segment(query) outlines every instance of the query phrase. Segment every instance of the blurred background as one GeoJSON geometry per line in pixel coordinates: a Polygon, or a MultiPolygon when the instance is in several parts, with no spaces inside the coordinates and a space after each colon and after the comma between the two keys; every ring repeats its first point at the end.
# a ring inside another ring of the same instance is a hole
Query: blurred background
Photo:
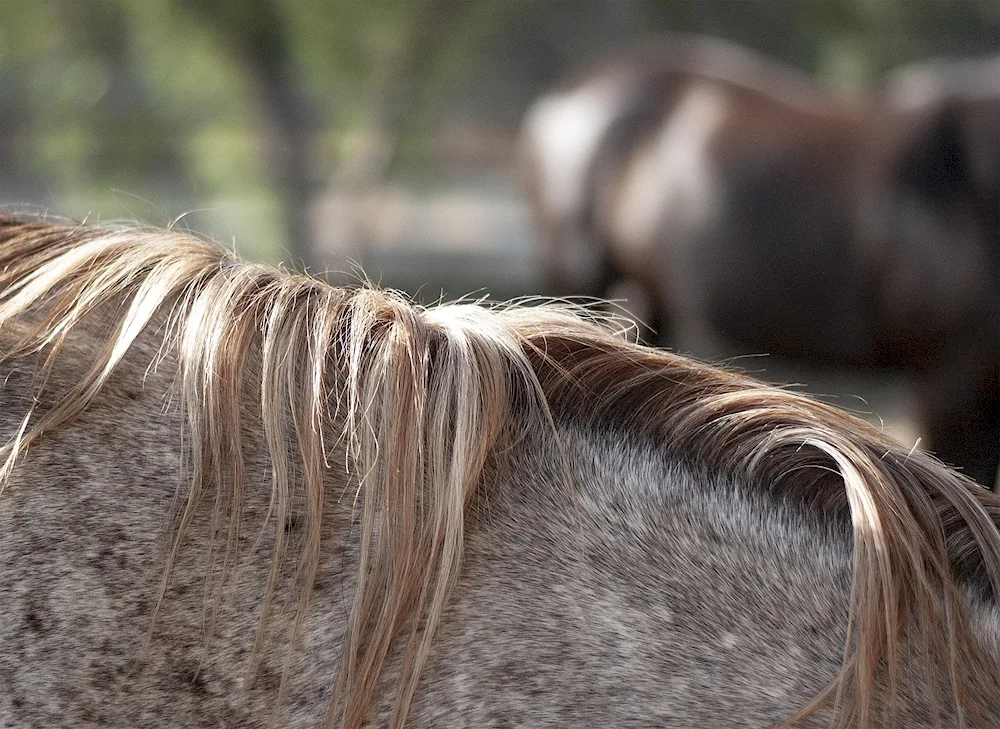
{"type": "MultiPolygon", "coordinates": [[[[529,207],[519,180],[517,138],[523,116],[533,100],[579,68],[660,32],[692,32],[735,41],[809,75],[819,84],[850,96],[864,94],[895,67],[940,56],[973,57],[1000,51],[1000,4],[993,0],[473,0],[338,1],[296,0],[0,0],[0,206],[98,220],[132,220],[190,228],[234,247],[245,256],[328,274],[332,281],[354,280],[361,267],[370,278],[428,301],[475,293],[498,299],[547,292],[529,207]]],[[[839,404],[868,413],[906,440],[918,437],[909,384],[891,371],[875,375],[788,369],[753,360],[747,369],[806,383],[812,391],[839,395],[839,404]]]]}

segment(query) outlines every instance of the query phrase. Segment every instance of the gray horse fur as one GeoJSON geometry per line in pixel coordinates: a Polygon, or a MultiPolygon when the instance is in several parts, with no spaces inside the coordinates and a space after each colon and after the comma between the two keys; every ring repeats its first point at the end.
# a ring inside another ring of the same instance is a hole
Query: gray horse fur
{"type": "MultiPolygon", "coordinates": [[[[417,729],[529,727],[661,727],[665,729],[762,729],[788,720],[835,678],[843,660],[852,573],[851,525],[842,515],[830,520],[732,474],[708,475],[671,454],[670,444],[618,417],[593,422],[554,408],[554,430],[527,424],[515,446],[491,453],[467,512],[462,563],[406,724],[417,729]]],[[[22,729],[145,727],[309,728],[323,726],[337,675],[360,554],[353,477],[345,474],[347,452],[338,445],[327,473],[322,556],[308,615],[287,669],[287,684],[276,708],[295,605],[295,564],[281,571],[257,669],[248,668],[277,531],[269,514],[271,458],[248,408],[244,436],[247,479],[243,526],[221,590],[219,548],[211,555],[213,500],[210,491],[198,507],[153,622],[166,559],[185,492],[186,447],[176,383],[176,350],[162,350],[164,316],[138,338],[91,405],[77,417],[46,434],[22,455],[0,497],[0,727],[22,729]]],[[[72,328],[42,394],[42,411],[81,379],[103,345],[114,306],[72,328]]],[[[14,437],[38,387],[39,359],[20,357],[0,363],[0,444],[14,437]]],[[[1000,661],[1000,612],[992,595],[978,596],[967,581],[972,629],[992,661],[1000,661]]],[[[916,729],[936,726],[924,684],[914,678],[900,692],[896,725],[916,729]]],[[[388,725],[401,647],[382,679],[384,690],[370,726],[388,725]]],[[[291,505],[282,527],[295,545],[304,510],[302,479],[293,473],[291,505]]],[[[946,683],[940,694],[943,727],[957,727],[946,683]]],[[[923,675],[921,658],[904,651],[905,676],[923,675]]],[[[822,709],[799,726],[828,727],[833,713],[822,709]]],[[[1000,717],[1000,695],[981,697],[983,705],[1000,717]]],[[[0,356],[9,343],[0,329],[0,356]]]]}

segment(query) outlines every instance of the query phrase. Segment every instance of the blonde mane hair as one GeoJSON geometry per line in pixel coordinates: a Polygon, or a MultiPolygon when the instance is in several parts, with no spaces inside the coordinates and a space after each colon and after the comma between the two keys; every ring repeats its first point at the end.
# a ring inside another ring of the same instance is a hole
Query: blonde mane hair
{"type": "MultiPolygon", "coordinates": [[[[0,449],[0,488],[33,443],[86,410],[141,333],[163,320],[163,351],[177,352],[179,393],[190,450],[190,486],[158,598],[162,601],[179,546],[204,491],[221,500],[215,534],[229,552],[237,536],[245,486],[241,405],[251,350],[260,359],[255,408],[271,460],[272,507],[279,524],[287,513],[294,473],[301,473],[306,493],[304,539],[295,545],[299,590],[293,637],[304,620],[319,562],[328,457],[341,434],[359,503],[361,548],[348,632],[327,725],[357,729],[370,717],[389,660],[402,645],[402,667],[390,726],[402,727],[462,562],[465,512],[490,457],[516,442],[524,429],[620,422],[631,430],[656,436],[666,453],[707,476],[723,475],[814,510],[816,519],[850,519],[854,536],[851,613],[840,675],[789,724],[834,703],[839,727],[874,727],[898,692],[904,671],[898,649],[905,638],[930,665],[946,670],[956,711],[979,720],[990,712],[985,699],[996,692],[996,665],[981,649],[968,621],[969,585],[1000,597],[1000,499],[919,452],[911,452],[861,421],[820,402],[670,354],[631,344],[604,324],[561,306],[487,308],[468,304],[421,308],[388,291],[334,287],[312,278],[244,262],[204,241],[177,232],[50,224],[0,215],[0,333],[4,334],[3,361],[42,351],[41,389],[70,332],[98,308],[115,311],[113,325],[85,376],[49,409],[27,412],[15,437],[0,449]]],[[[251,662],[258,656],[282,557],[289,548],[279,528],[251,662]]]]}

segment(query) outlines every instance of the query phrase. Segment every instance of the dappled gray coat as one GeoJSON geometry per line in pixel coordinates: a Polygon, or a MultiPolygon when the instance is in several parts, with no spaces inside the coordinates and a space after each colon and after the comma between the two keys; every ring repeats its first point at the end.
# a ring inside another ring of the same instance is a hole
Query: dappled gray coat
{"type": "Polygon", "coordinates": [[[0,647],[0,726],[5,727],[473,727],[770,727],[808,710],[798,725],[933,727],[998,726],[1000,639],[1000,498],[827,405],[622,340],[601,325],[555,307],[497,309],[453,305],[423,310],[381,291],[344,289],[235,260],[208,244],[171,232],[57,225],[0,216],[0,647]]]}

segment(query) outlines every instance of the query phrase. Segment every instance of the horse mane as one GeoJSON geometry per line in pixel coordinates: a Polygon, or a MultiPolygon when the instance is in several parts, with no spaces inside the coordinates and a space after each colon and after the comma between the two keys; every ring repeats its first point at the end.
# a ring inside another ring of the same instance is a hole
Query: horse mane
{"type": "MultiPolygon", "coordinates": [[[[532,428],[556,429],[560,421],[626,429],[654,440],[658,449],[700,473],[724,476],[854,530],[851,608],[843,665],[836,679],[788,724],[833,704],[840,727],[880,727],[885,697],[892,706],[904,673],[898,649],[904,638],[931,665],[947,671],[956,712],[980,719],[989,713],[985,698],[995,693],[996,666],[976,642],[967,612],[970,599],[995,605],[1000,594],[1000,499],[924,454],[905,448],[868,425],[824,403],[674,355],[633,344],[602,322],[561,305],[501,307],[453,304],[422,308],[393,293],[369,288],[335,288],[319,280],[241,261],[210,243],[173,231],[57,224],[0,215],[0,362],[42,352],[41,389],[69,333],[99,307],[117,312],[111,329],[85,375],[44,412],[31,408],[14,438],[0,448],[0,489],[30,445],[88,408],[141,333],[164,315],[163,348],[176,352],[180,402],[191,450],[189,492],[163,576],[158,607],[184,534],[204,490],[216,489],[225,503],[217,537],[231,549],[245,485],[240,405],[250,350],[258,353],[257,411],[271,462],[273,511],[281,524],[289,504],[294,472],[301,472],[305,490],[304,540],[294,545],[300,583],[292,641],[306,614],[319,564],[330,433],[343,438],[360,508],[360,557],[340,671],[326,723],[356,729],[370,717],[387,664],[400,644],[404,655],[390,726],[402,728],[462,560],[465,513],[489,460],[532,428]]],[[[278,531],[251,663],[258,653],[282,558],[289,548],[278,531]]]]}

